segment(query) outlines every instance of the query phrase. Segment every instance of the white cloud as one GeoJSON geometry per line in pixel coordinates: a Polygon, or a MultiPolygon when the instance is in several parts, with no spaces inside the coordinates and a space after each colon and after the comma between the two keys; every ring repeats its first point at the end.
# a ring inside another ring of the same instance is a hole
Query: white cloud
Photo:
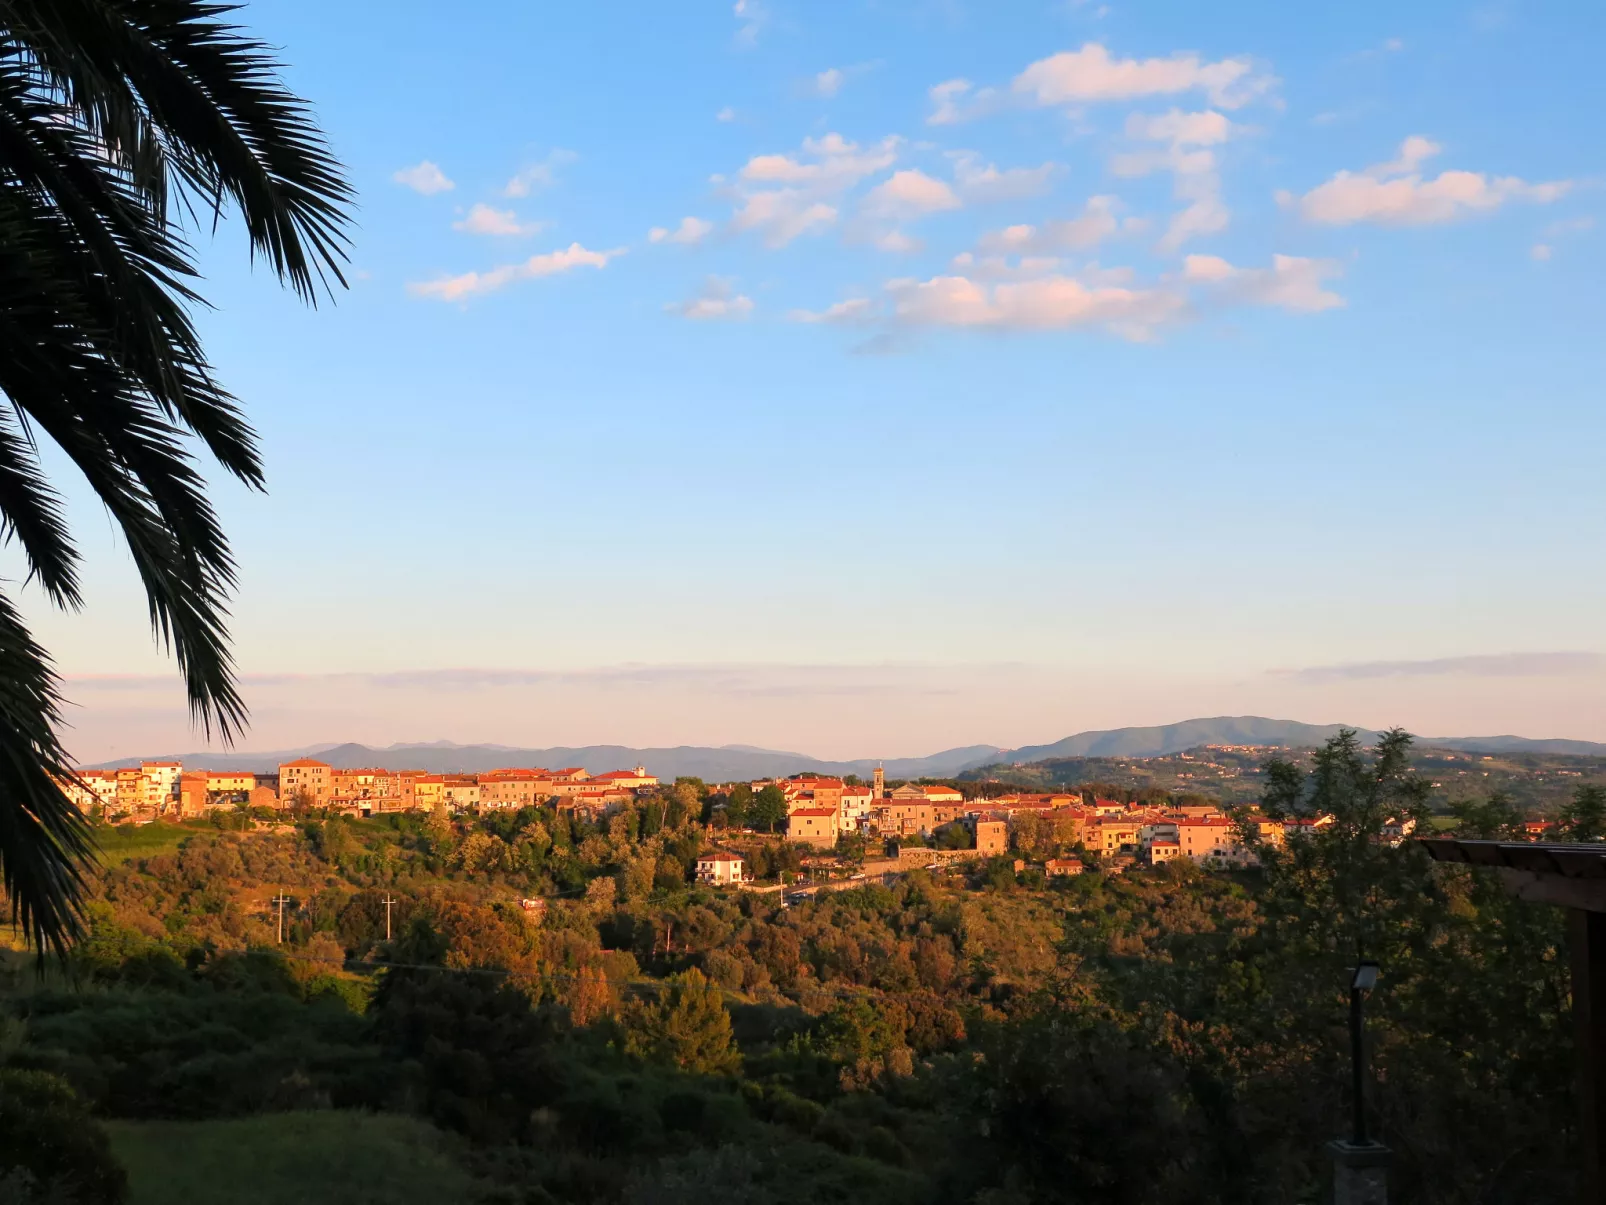
{"type": "Polygon", "coordinates": [[[1070,276],[1050,275],[1038,279],[990,285],[962,276],[939,276],[925,281],[899,280],[887,283],[894,319],[908,325],[1027,330],[1040,330],[1101,327],[1128,339],[1141,340],[1152,338],[1156,328],[1179,317],[1187,307],[1186,297],[1173,289],[1088,285],[1070,276]]]}
{"type": "Polygon", "coordinates": [[[1230,212],[1219,195],[1219,179],[1212,173],[1206,175],[1178,175],[1175,190],[1178,198],[1188,202],[1187,206],[1173,216],[1158,244],[1159,250],[1169,253],[1174,252],[1191,239],[1216,234],[1226,229],[1230,222],[1230,212]]]}
{"type": "Polygon", "coordinates": [[[1224,300],[1271,306],[1301,312],[1312,313],[1343,306],[1345,299],[1323,287],[1323,281],[1341,274],[1341,266],[1333,261],[1274,254],[1271,268],[1264,269],[1238,268],[1218,256],[1190,255],[1184,259],[1183,278],[1186,282],[1206,286],[1216,291],[1224,300]]]}
{"type": "Polygon", "coordinates": [[[536,222],[521,224],[513,210],[499,210],[483,203],[475,203],[463,219],[451,223],[454,229],[476,235],[503,236],[516,236],[534,234],[544,227],[544,223],[536,222]]]}
{"type": "Polygon", "coordinates": [[[980,156],[969,150],[949,152],[949,157],[953,160],[955,179],[961,198],[967,203],[988,203],[1034,197],[1048,191],[1052,179],[1059,166],[1049,161],[1035,168],[1013,168],[1001,170],[993,163],[983,164],[980,156]]]}
{"type": "MultiPolygon", "coordinates": [[[[1019,256],[1012,262],[1006,255],[979,255],[966,251],[954,256],[950,264],[955,274],[976,280],[1031,280],[1053,275],[1070,275],[1065,260],[1057,256],[1019,256]]],[[[1073,274],[1085,284],[1112,285],[1127,285],[1136,277],[1131,268],[1105,269],[1093,262],[1073,274]]]]}
{"type": "Polygon", "coordinates": [[[768,12],[759,0],[736,0],[732,12],[738,23],[738,27],[734,40],[739,47],[750,48],[756,45],[761,31],[768,22],[768,12]]]}
{"type": "Polygon", "coordinates": [[[938,327],[1004,330],[1062,330],[1096,327],[1133,341],[1152,341],[1164,327],[1189,319],[1197,302],[1212,309],[1235,304],[1264,306],[1302,313],[1314,313],[1344,305],[1343,299],[1322,284],[1341,272],[1338,263],[1276,254],[1268,268],[1240,268],[1216,256],[1188,255],[1182,271],[1148,284],[1139,283],[1131,267],[1088,264],[1073,272],[1060,257],[1022,257],[1012,263],[1004,256],[978,256],[968,252],[954,257],[952,273],[925,279],[903,278],[886,281],[883,300],[850,298],[820,311],[794,310],[788,315],[793,321],[824,324],[887,324],[891,327],[938,327]]]}
{"type": "Polygon", "coordinates": [[[895,219],[909,219],[936,212],[961,208],[962,202],[951,186],[917,169],[905,169],[896,172],[868,193],[863,201],[863,211],[872,216],[895,219]]]}
{"type": "Polygon", "coordinates": [[[1103,45],[1089,42],[1077,51],[1059,53],[1031,64],[1011,84],[1015,95],[1040,106],[1070,105],[1203,91],[1214,105],[1227,109],[1238,108],[1270,89],[1276,83],[1271,77],[1257,73],[1251,61],[1237,57],[1207,63],[1194,53],[1181,53],[1166,59],[1114,59],[1103,45]]]}
{"type": "Polygon", "coordinates": [[[1189,113],[1174,108],[1163,114],[1156,115],[1130,114],[1124,126],[1128,137],[1145,141],[1167,142],[1174,146],[1210,146],[1226,142],[1233,133],[1232,123],[1222,114],[1213,110],[1189,113]]]}
{"type": "Polygon", "coordinates": [[[979,241],[978,247],[985,252],[1001,254],[1034,255],[1087,249],[1120,232],[1123,224],[1117,215],[1120,202],[1113,196],[1102,195],[1089,198],[1079,216],[1066,220],[1045,222],[1042,226],[1020,224],[985,233],[979,241]]]}
{"type": "Polygon", "coordinates": [[[423,160],[418,164],[395,172],[392,177],[393,181],[424,195],[432,195],[453,189],[455,185],[433,161],[423,160]]]}
{"type": "Polygon", "coordinates": [[[973,90],[973,83],[964,79],[952,79],[938,84],[927,90],[933,109],[926,122],[932,125],[954,124],[982,114],[996,103],[997,95],[994,89],[973,90]]]}
{"type": "Polygon", "coordinates": [[[551,186],[555,180],[556,169],[575,161],[579,157],[573,152],[561,149],[554,149],[541,161],[523,168],[511,178],[502,190],[503,195],[510,198],[524,197],[551,186]]]}
{"type": "Polygon", "coordinates": [[[1543,232],[1546,237],[1554,237],[1562,235],[1586,232],[1592,230],[1595,225],[1595,219],[1588,215],[1570,219],[1563,219],[1552,222],[1546,225],[1543,232]]]}
{"type": "Polygon", "coordinates": [[[445,301],[458,301],[498,290],[514,282],[548,276],[582,266],[602,268],[612,259],[625,253],[623,248],[592,252],[576,242],[566,249],[535,255],[520,263],[500,266],[484,272],[470,272],[433,281],[408,283],[408,291],[415,296],[445,301]]]}
{"type": "Polygon", "coordinates": [[[1404,140],[1396,160],[1372,166],[1358,173],[1340,171],[1328,181],[1300,197],[1284,192],[1277,193],[1278,202],[1294,208],[1308,222],[1338,226],[1370,221],[1387,225],[1422,225],[1449,221],[1474,214],[1494,212],[1510,200],[1547,204],[1565,195],[1571,186],[1570,180],[1531,184],[1515,177],[1493,177],[1462,170],[1447,170],[1430,179],[1419,171],[1423,162],[1441,152],[1440,145],[1416,135],[1404,140]]]}
{"type": "Polygon", "coordinates": [[[1223,143],[1233,135],[1235,128],[1227,118],[1213,110],[1189,113],[1174,109],[1159,115],[1131,114],[1124,127],[1129,138],[1168,143],[1166,147],[1123,153],[1111,159],[1111,171],[1118,176],[1133,177],[1168,169],[1174,176],[1174,195],[1187,205],[1172,217],[1158,247],[1162,252],[1174,252],[1190,239],[1218,233],[1229,225],[1230,213],[1222,200],[1215,152],[1206,148],[1223,143]]]}
{"type": "Polygon", "coordinates": [[[1554,251],[1550,245],[1540,243],[1534,245],[1530,251],[1531,258],[1537,261],[1547,261],[1551,259],[1554,251]]]}
{"type": "Polygon", "coordinates": [[[832,189],[849,187],[863,178],[885,169],[895,162],[900,140],[893,135],[865,149],[833,132],[820,138],[805,138],[800,155],[773,154],[753,156],[738,174],[743,180],[755,183],[807,184],[815,187],[832,189]]]}
{"type": "Polygon", "coordinates": [[[693,216],[686,216],[674,230],[656,226],[650,230],[648,237],[650,242],[656,243],[666,242],[687,245],[697,245],[714,229],[712,222],[693,216]]]}
{"type": "Polygon", "coordinates": [[[737,116],[736,112],[732,106],[724,106],[716,115],[716,121],[723,123],[735,122],[737,116]]]}
{"type": "Polygon", "coordinates": [[[789,320],[806,323],[852,325],[877,320],[881,315],[875,303],[866,298],[852,298],[833,304],[823,311],[793,310],[788,313],[789,320]]]}
{"type": "Polygon", "coordinates": [[[824,202],[810,200],[805,193],[795,189],[755,192],[744,199],[732,218],[731,227],[740,232],[752,231],[758,233],[766,245],[772,248],[783,247],[798,237],[834,222],[839,214],[836,208],[824,202]]]}
{"type": "Polygon", "coordinates": [[[769,247],[782,247],[802,234],[814,232],[837,221],[839,199],[864,179],[891,166],[896,161],[900,140],[893,136],[864,148],[833,132],[822,137],[804,139],[800,153],[755,155],[739,170],[733,191],[738,203],[730,223],[733,230],[757,232],[769,247]]]}
{"type": "Polygon", "coordinates": [[[705,280],[704,287],[696,297],[664,307],[666,311],[694,320],[738,320],[748,318],[755,307],[751,298],[736,292],[733,279],[711,276],[705,280]]]}
{"type": "Polygon", "coordinates": [[[923,249],[924,242],[896,228],[875,237],[873,241],[877,249],[894,254],[903,254],[912,253],[923,249]]]}
{"type": "Polygon", "coordinates": [[[839,68],[830,68],[818,73],[813,80],[813,90],[818,97],[829,98],[836,96],[840,90],[846,78],[845,73],[839,68]]]}

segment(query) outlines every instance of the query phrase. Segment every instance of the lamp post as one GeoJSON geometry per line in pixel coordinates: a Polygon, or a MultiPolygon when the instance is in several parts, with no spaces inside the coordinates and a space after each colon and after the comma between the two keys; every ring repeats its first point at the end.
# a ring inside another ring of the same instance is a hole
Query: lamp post
{"type": "Polygon", "coordinates": [[[1361,961],[1354,970],[1350,987],[1350,1024],[1352,1055],[1353,1135],[1350,1143],[1358,1148],[1371,1145],[1367,1135],[1365,1112],[1365,1072],[1363,1004],[1366,996],[1375,988],[1378,976],[1378,964],[1371,961],[1361,961]]]}
{"type": "Polygon", "coordinates": [[[1388,1148],[1372,1140],[1367,1133],[1365,1109],[1364,999],[1375,989],[1379,975],[1378,963],[1362,959],[1353,970],[1350,983],[1350,1017],[1353,1123],[1349,1139],[1330,1142],[1328,1148],[1334,1162],[1334,1205],[1387,1205],[1387,1169],[1392,1155],[1388,1148]]]}

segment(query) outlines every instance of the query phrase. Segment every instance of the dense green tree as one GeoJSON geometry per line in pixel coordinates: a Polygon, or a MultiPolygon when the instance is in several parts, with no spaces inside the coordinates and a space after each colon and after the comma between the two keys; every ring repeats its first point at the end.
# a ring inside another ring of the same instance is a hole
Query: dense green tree
{"type": "Polygon", "coordinates": [[[722,990],[694,968],[667,979],[654,999],[640,1001],[625,1014],[626,1048],[636,1055],[694,1073],[709,1074],[731,1070],[740,1060],[733,1041],[730,1016],[724,1004],[722,990]]]}
{"type": "Polygon", "coordinates": [[[127,1197],[126,1175],[111,1153],[107,1135],[66,1082],[42,1071],[0,1068],[0,1201],[76,1202],[82,1205],[117,1205],[127,1197]]]}
{"type": "Polygon", "coordinates": [[[1606,839],[1606,788],[1596,785],[1580,785],[1560,815],[1561,833],[1567,841],[1595,843],[1606,839]]]}
{"type": "Polygon", "coordinates": [[[767,831],[774,831],[775,827],[785,821],[787,814],[787,805],[784,792],[777,785],[771,784],[762,788],[754,797],[749,820],[753,827],[762,827],[767,831]]]}
{"type": "MultiPolygon", "coordinates": [[[[0,0],[0,321],[0,526],[20,547],[32,577],[57,607],[79,608],[78,555],[37,448],[48,440],[80,471],[120,529],[146,592],[153,628],[178,658],[194,718],[229,741],[247,721],[229,651],[226,602],[237,571],[189,443],[192,436],[231,474],[254,488],[265,482],[253,432],[212,371],[191,320],[198,272],[182,221],[193,216],[198,233],[231,206],[242,215],[251,247],[302,299],[313,301],[320,280],[342,283],[348,187],[302,102],[281,85],[269,47],[220,19],[228,10],[207,0],[0,0]]],[[[60,703],[56,674],[10,599],[0,598],[0,877],[22,927],[37,944],[61,949],[78,929],[88,831],[58,784],[70,771],[58,738],[60,703]]]]}
{"type": "Polygon", "coordinates": [[[727,822],[731,827],[740,828],[745,826],[749,821],[754,801],[754,793],[747,783],[738,783],[732,787],[725,804],[725,813],[727,822]]]}

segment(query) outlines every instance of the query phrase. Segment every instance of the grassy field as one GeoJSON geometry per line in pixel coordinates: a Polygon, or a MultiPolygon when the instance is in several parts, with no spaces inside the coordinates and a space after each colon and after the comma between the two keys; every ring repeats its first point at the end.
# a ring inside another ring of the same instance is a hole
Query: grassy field
{"type": "Polygon", "coordinates": [[[424,1121],[406,1116],[333,1111],[266,1114],[247,1118],[193,1122],[107,1122],[116,1156],[129,1171],[131,1205],[336,1205],[455,1205],[480,1200],[482,1186],[451,1158],[448,1139],[424,1121]]]}
{"type": "Polygon", "coordinates": [[[184,839],[197,833],[215,833],[217,828],[208,821],[192,821],[183,823],[154,822],[142,825],[114,825],[98,826],[95,830],[95,837],[100,847],[102,861],[111,866],[139,857],[149,857],[174,851],[184,839]]]}

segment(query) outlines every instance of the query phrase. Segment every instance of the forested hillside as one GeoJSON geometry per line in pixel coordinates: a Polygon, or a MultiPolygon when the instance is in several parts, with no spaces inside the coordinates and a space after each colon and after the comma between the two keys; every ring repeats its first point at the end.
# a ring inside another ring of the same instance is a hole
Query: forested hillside
{"type": "MultiPolygon", "coordinates": [[[[1247,803],[1258,799],[1266,784],[1260,768],[1273,749],[1199,747],[1179,753],[1152,757],[1060,757],[1030,762],[994,764],[965,771],[958,781],[973,783],[1005,783],[1032,790],[1108,787],[1111,794],[1156,795],[1199,794],[1228,802],[1247,803]]],[[[1413,761],[1430,786],[1429,802],[1434,811],[1446,815],[1455,804],[1501,792],[1534,816],[1556,815],[1579,785],[1606,785],[1606,756],[1529,752],[1481,753],[1426,746],[1416,750],[1413,761]]],[[[1279,754],[1299,764],[1309,766],[1315,749],[1292,749],[1279,754]]]]}
{"type": "MultiPolygon", "coordinates": [[[[1558,1202],[1571,1199],[1570,1037],[1561,915],[1510,901],[1493,883],[1376,839],[1385,816],[1425,815],[1432,782],[1408,770],[1398,743],[1367,755],[1341,740],[1307,768],[1285,765],[1269,808],[1331,811],[1337,823],[1286,851],[1264,850],[1264,871],[1213,875],[1186,865],[1053,880],[1001,857],[937,879],[920,870],[891,884],[842,887],[782,905],[777,894],[720,893],[689,881],[704,842],[696,783],[684,783],[595,827],[540,809],[483,819],[403,816],[360,822],[309,814],[285,829],[159,829],[107,832],[88,941],[42,982],[21,956],[8,963],[0,1025],[0,1101],[55,1092],[59,1110],[117,1120],[120,1144],[152,1118],[196,1121],[350,1109],[422,1117],[447,1136],[469,1200],[644,1202],[1216,1203],[1315,1201],[1327,1173],[1322,1144],[1344,1131],[1347,1114],[1346,970],[1360,951],[1384,967],[1374,1009],[1376,1127],[1398,1153],[1397,1202],[1558,1202]]],[[[1460,810],[1465,832],[1512,833],[1519,812],[1499,799],[1460,810]]],[[[119,1171],[108,1168],[80,1199],[117,1201],[119,1171]]],[[[768,871],[797,856],[777,848],[768,871]]]]}

